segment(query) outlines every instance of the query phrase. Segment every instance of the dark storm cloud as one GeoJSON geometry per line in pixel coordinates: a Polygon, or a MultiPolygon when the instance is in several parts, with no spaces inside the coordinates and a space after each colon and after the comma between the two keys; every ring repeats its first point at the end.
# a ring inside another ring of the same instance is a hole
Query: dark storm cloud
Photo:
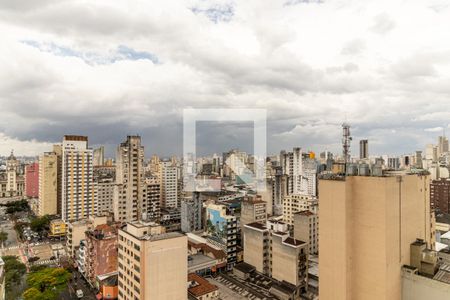
{"type": "MultiPolygon", "coordinates": [[[[355,139],[369,138],[372,153],[399,153],[415,151],[435,139],[439,132],[424,129],[446,127],[450,116],[449,98],[450,94],[450,48],[448,30],[436,30],[449,24],[448,10],[442,9],[437,13],[427,7],[441,5],[442,1],[418,1],[413,4],[391,0],[389,13],[385,12],[385,4],[378,2],[325,1],[319,5],[303,5],[305,1],[271,1],[234,1],[220,0],[158,1],[154,2],[98,1],[81,4],[77,1],[15,1],[0,1],[0,104],[0,154],[7,153],[13,144],[41,151],[51,143],[59,142],[64,134],[87,134],[93,146],[105,144],[109,155],[113,155],[115,146],[131,134],[141,134],[148,155],[155,153],[167,156],[182,153],[182,114],[184,108],[266,108],[268,116],[268,153],[299,146],[319,152],[325,149],[340,152],[341,122],[351,122],[355,139]],[[33,41],[27,45],[20,41],[33,41]]],[[[199,126],[198,139],[199,151],[203,153],[220,152],[236,147],[251,152],[253,128],[247,124],[199,126]]]]}

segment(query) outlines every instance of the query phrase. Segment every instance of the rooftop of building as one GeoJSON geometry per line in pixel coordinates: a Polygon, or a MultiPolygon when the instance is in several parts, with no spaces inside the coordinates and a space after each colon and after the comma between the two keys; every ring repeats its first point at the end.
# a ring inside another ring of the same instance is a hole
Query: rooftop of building
{"type": "Polygon", "coordinates": [[[312,212],[308,210],[302,210],[304,211],[295,212],[294,215],[312,216],[316,215],[312,212]]]}
{"type": "Polygon", "coordinates": [[[64,140],[67,141],[86,141],[86,142],[88,141],[88,137],[87,136],[71,135],[64,135],[64,140]]]}
{"type": "Polygon", "coordinates": [[[234,269],[238,269],[237,270],[242,272],[245,273],[245,274],[254,272],[256,269],[255,267],[247,263],[243,262],[242,263],[236,264],[234,267],[234,269]]]}
{"type": "Polygon", "coordinates": [[[426,242],[424,240],[420,239],[416,239],[411,245],[417,246],[421,246],[426,245],[426,242]]]}
{"type": "Polygon", "coordinates": [[[267,228],[265,224],[258,222],[254,222],[252,223],[246,224],[243,226],[248,227],[255,229],[262,230],[267,230],[267,228]]]}
{"type": "Polygon", "coordinates": [[[445,234],[441,235],[441,239],[450,239],[450,231],[446,232],[445,234]]]}
{"type": "Polygon", "coordinates": [[[153,234],[155,235],[149,234],[145,235],[139,238],[141,240],[152,241],[156,241],[169,239],[182,237],[185,236],[185,235],[179,232],[167,232],[169,233],[153,234]]]}
{"type": "Polygon", "coordinates": [[[212,284],[202,277],[194,273],[190,273],[188,276],[188,280],[190,283],[190,285],[188,289],[188,292],[196,297],[200,297],[208,294],[218,290],[218,287],[212,284]]]}
{"type": "Polygon", "coordinates": [[[435,275],[433,278],[435,280],[449,284],[450,284],[450,266],[445,264],[444,264],[440,266],[439,270],[435,275]]]}
{"type": "Polygon", "coordinates": [[[290,245],[295,246],[300,246],[304,244],[306,243],[300,240],[295,239],[291,237],[287,237],[283,242],[290,245]]]}
{"type": "Polygon", "coordinates": [[[137,221],[128,222],[127,225],[130,225],[137,228],[150,227],[154,227],[161,226],[157,223],[152,221],[150,221],[139,220],[137,221]]]}

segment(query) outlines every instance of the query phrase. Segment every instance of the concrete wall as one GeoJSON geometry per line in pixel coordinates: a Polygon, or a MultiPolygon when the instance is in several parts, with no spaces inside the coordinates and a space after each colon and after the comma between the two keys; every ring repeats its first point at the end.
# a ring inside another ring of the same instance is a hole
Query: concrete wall
{"type": "Polygon", "coordinates": [[[429,179],[425,176],[409,175],[400,177],[365,177],[361,176],[347,177],[345,181],[331,180],[321,180],[319,184],[321,199],[319,203],[319,250],[320,296],[321,300],[358,299],[382,299],[401,300],[401,266],[409,263],[410,245],[417,238],[423,238],[430,246],[433,239],[431,232],[431,215],[429,207],[429,179]]]}
{"type": "Polygon", "coordinates": [[[264,251],[263,249],[264,245],[264,241],[263,232],[254,229],[250,229],[244,226],[244,246],[245,244],[244,253],[244,262],[245,262],[255,267],[257,271],[261,273],[265,273],[264,270],[264,260],[263,255],[264,251]]]}
{"type": "Polygon", "coordinates": [[[407,272],[403,272],[402,277],[402,300],[421,300],[444,299],[450,299],[450,284],[445,283],[407,272]]]}
{"type": "Polygon", "coordinates": [[[154,300],[158,300],[187,299],[187,236],[179,236],[181,237],[171,238],[145,243],[145,250],[144,254],[141,258],[145,267],[145,277],[141,277],[141,284],[144,283],[141,287],[141,295],[144,295],[143,299],[154,300]]]}

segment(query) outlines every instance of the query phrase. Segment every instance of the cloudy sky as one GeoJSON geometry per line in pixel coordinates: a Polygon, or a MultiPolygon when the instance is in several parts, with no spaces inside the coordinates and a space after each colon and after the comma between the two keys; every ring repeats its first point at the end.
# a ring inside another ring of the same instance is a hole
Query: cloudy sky
{"type": "MultiPolygon", "coordinates": [[[[325,150],[340,151],[341,124],[344,120],[351,124],[354,138],[353,153],[357,153],[357,139],[369,138],[371,154],[393,154],[410,153],[434,141],[450,123],[450,7],[447,0],[384,1],[340,0],[207,0],[141,1],[1,0],[0,9],[0,155],[8,154],[12,147],[18,155],[32,155],[47,150],[65,134],[88,134],[91,146],[104,144],[111,155],[115,146],[128,134],[141,134],[148,154],[179,155],[182,151],[182,114],[184,108],[267,108],[268,151],[272,153],[298,146],[316,151],[325,150]]],[[[240,124],[206,123],[199,127],[197,140],[203,152],[220,151],[232,146],[249,147],[253,129],[249,122],[240,124]]]]}

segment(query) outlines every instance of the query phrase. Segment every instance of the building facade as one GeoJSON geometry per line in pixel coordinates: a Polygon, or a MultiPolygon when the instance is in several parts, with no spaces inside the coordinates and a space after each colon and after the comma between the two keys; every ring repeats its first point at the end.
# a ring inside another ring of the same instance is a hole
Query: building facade
{"type": "Polygon", "coordinates": [[[14,154],[12,150],[10,155],[6,161],[6,169],[4,173],[0,173],[0,198],[7,197],[14,197],[23,196],[25,193],[25,182],[23,172],[20,172],[20,164],[14,154]]]}
{"type": "Polygon", "coordinates": [[[173,160],[161,160],[160,163],[161,185],[161,203],[163,207],[168,208],[175,208],[180,206],[179,195],[179,175],[178,168],[176,164],[173,160]]]}
{"type": "Polygon", "coordinates": [[[208,204],[206,207],[206,219],[205,230],[208,236],[208,241],[224,250],[227,255],[227,267],[230,271],[236,263],[237,259],[237,236],[238,232],[237,223],[237,218],[227,212],[227,208],[225,205],[217,204],[208,204]]]}
{"type": "Polygon", "coordinates": [[[113,226],[105,224],[97,226],[93,229],[85,232],[86,249],[85,270],[85,278],[93,285],[95,285],[98,276],[109,274],[117,271],[118,265],[118,250],[118,240],[117,229],[113,226]]]}
{"type": "Polygon", "coordinates": [[[58,194],[57,196],[58,188],[58,159],[56,153],[52,152],[47,152],[39,157],[39,193],[37,209],[37,215],[41,216],[48,215],[53,215],[57,214],[58,201],[58,194]]]}
{"type": "Polygon", "coordinates": [[[113,204],[115,184],[114,178],[111,176],[101,176],[103,177],[98,177],[94,179],[93,185],[95,209],[96,213],[100,215],[105,214],[113,213],[113,204]]]}
{"type": "Polygon", "coordinates": [[[320,276],[319,285],[320,299],[325,300],[357,299],[402,300],[401,267],[410,263],[410,244],[418,238],[423,239],[429,245],[434,245],[434,226],[430,208],[429,187],[430,182],[428,175],[399,175],[382,177],[352,176],[330,180],[320,180],[319,185],[320,200],[319,205],[319,272],[320,276]]]}
{"type": "Polygon", "coordinates": [[[312,212],[317,212],[318,208],[318,202],[317,198],[309,195],[295,194],[291,194],[293,195],[286,196],[283,201],[283,221],[287,223],[288,225],[293,226],[294,224],[294,214],[298,212],[308,210],[312,212]]]}
{"type": "Polygon", "coordinates": [[[129,223],[123,228],[119,230],[118,262],[119,282],[119,300],[132,299],[158,300],[187,299],[187,237],[180,233],[164,233],[161,226],[159,226],[154,223],[147,223],[140,221],[129,223]]]}
{"type": "Polygon", "coordinates": [[[141,140],[140,136],[127,136],[127,140],[119,145],[116,154],[116,186],[114,192],[114,217],[116,221],[125,222],[134,221],[146,216],[147,206],[145,185],[144,154],[144,148],[141,144],[141,140]]]}
{"type": "Polygon", "coordinates": [[[147,220],[159,220],[161,215],[161,185],[160,180],[156,177],[145,178],[146,187],[147,205],[148,206],[147,213],[147,220]]]}
{"type": "Polygon", "coordinates": [[[302,241],[293,238],[289,236],[288,228],[286,224],[275,221],[268,220],[266,224],[259,222],[251,223],[244,226],[244,262],[251,265],[256,268],[256,271],[271,277],[281,282],[285,281],[293,285],[300,291],[305,291],[307,286],[308,266],[308,244],[302,241]]]}
{"type": "Polygon", "coordinates": [[[317,213],[314,213],[308,210],[298,212],[294,213],[294,238],[304,241],[309,244],[309,253],[317,255],[319,248],[318,244],[319,242],[319,218],[317,213]]]}
{"type": "Polygon", "coordinates": [[[38,198],[39,196],[39,164],[36,162],[25,166],[25,193],[26,197],[33,198],[38,198]]]}
{"type": "Polygon", "coordinates": [[[181,203],[181,230],[186,233],[189,232],[193,232],[198,231],[202,229],[202,201],[198,193],[194,192],[192,196],[184,198],[181,203]]]}
{"type": "Polygon", "coordinates": [[[95,213],[95,201],[93,193],[93,153],[92,149],[88,148],[88,138],[84,136],[65,135],[63,140],[61,149],[62,151],[61,198],[62,202],[62,208],[61,216],[64,221],[74,221],[87,218],[95,213]]]}
{"type": "Polygon", "coordinates": [[[430,195],[431,207],[438,213],[450,214],[450,180],[444,178],[440,178],[442,179],[432,181],[430,187],[430,195]]]}

